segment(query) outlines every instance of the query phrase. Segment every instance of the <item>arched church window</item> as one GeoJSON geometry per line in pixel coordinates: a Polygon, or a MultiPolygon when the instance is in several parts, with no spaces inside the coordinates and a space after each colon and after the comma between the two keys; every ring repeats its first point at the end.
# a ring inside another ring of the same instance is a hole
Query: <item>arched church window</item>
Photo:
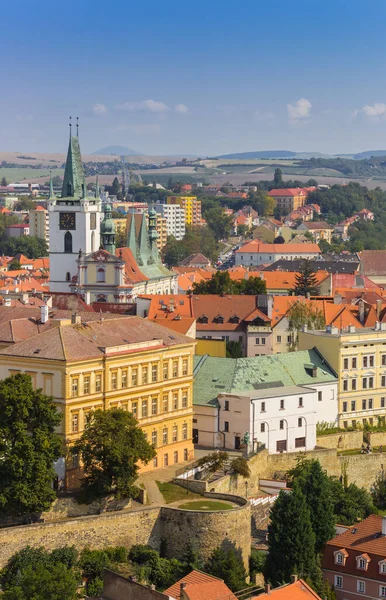
{"type": "Polygon", "coordinates": [[[102,268],[98,268],[97,271],[97,282],[105,282],[105,270],[102,268]]]}
{"type": "Polygon", "coordinates": [[[107,302],[107,299],[105,295],[98,295],[97,298],[97,302],[107,302]]]}
{"type": "Polygon", "coordinates": [[[64,237],[64,252],[67,253],[72,253],[72,235],[71,233],[67,231],[64,237]]]}
{"type": "Polygon", "coordinates": [[[71,182],[68,182],[67,185],[67,196],[72,196],[72,186],[71,182]]]}
{"type": "Polygon", "coordinates": [[[67,282],[71,281],[71,277],[70,272],[67,272],[66,275],[66,280],[67,282]]]}

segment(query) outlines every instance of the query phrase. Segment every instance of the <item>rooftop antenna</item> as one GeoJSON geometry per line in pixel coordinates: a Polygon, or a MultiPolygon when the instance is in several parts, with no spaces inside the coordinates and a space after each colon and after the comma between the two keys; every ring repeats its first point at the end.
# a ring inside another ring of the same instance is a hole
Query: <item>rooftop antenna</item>
{"type": "Polygon", "coordinates": [[[69,119],[69,127],[70,137],[71,139],[72,123],[72,116],[70,116],[69,119]]]}
{"type": "Polygon", "coordinates": [[[77,133],[77,137],[79,137],[79,117],[76,117],[76,125],[77,133]]]}

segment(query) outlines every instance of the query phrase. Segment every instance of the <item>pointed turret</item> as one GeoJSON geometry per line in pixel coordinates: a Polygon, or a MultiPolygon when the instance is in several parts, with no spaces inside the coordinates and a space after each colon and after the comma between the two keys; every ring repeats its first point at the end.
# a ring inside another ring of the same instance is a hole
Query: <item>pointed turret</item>
{"type": "Polygon", "coordinates": [[[149,237],[149,241],[151,256],[154,262],[157,263],[159,258],[157,244],[158,235],[157,228],[157,213],[153,208],[149,212],[149,225],[148,229],[149,237]]]}
{"type": "Polygon", "coordinates": [[[127,241],[126,245],[131,251],[136,261],[137,259],[137,244],[136,237],[135,218],[135,214],[131,212],[130,217],[130,222],[128,230],[127,241]]]}
{"type": "Polygon", "coordinates": [[[70,136],[64,175],[62,190],[62,198],[73,198],[78,201],[84,197],[86,186],[84,173],[79,142],[79,138],[74,136],[70,136]]]}
{"type": "Polygon", "coordinates": [[[100,196],[99,185],[98,175],[96,175],[96,182],[95,197],[98,202],[100,196]]]}
{"type": "Polygon", "coordinates": [[[50,181],[49,196],[48,200],[55,200],[55,198],[56,198],[54,193],[53,186],[52,172],[50,169],[50,181]]]}
{"type": "Polygon", "coordinates": [[[149,259],[152,263],[151,257],[151,253],[148,235],[148,231],[145,212],[142,215],[138,243],[139,255],[137,259],[138,264],[147,265],[149,264],[149,259]]]}

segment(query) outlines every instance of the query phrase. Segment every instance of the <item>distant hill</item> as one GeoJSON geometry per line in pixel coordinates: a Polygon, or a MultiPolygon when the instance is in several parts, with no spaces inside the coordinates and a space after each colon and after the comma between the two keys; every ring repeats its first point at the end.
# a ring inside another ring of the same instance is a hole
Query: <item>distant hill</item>
{"type": "Polygon", "coordinates": [[[354,159],[359,160],[374,157],[386,157],[386,150],[373,150],[371,151],[367,151],[355,154],[353,156],[354,159]]]}
{"type": "Polygon", "coordinates": [[[217,158],[224,159],[251,159],[274,158],[296,158],[296,152],[281,150],[271,150],[269,151],[261,151],[247,152],[227,154],[223,155],[217,156],[217,158]]]}
{"type": "Polygon", "coordinates": [[[329,155],[318,152],[298,152],[283,150],[269,150],[265,151],[260,151],[237,153],[222,155],[216,157],[219,159],[237,159],[241,160],[250,159],[294,159],[298,158],[300,159],[316,157],[328,157],[329,155]]]}
{"type": "Polygon", "coordinates": [[[121,146],[109,146],[100,149],[90,154],[93,155],[110,155],[139,156],[143,156],[143,154],[133,149],[121,146]]]}

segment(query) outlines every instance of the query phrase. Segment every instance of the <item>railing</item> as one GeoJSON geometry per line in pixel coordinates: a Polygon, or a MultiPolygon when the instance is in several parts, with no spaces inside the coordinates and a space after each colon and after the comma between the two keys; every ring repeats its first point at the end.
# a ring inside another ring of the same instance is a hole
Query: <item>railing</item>
{"type": "Polygon", "coordinates": [[[270,496],[265,497],[251,498],[249,503],[253,506],[263,506],[267,504],[273,504],[276,500],[279,494],[275,494],[270,496]]]}

